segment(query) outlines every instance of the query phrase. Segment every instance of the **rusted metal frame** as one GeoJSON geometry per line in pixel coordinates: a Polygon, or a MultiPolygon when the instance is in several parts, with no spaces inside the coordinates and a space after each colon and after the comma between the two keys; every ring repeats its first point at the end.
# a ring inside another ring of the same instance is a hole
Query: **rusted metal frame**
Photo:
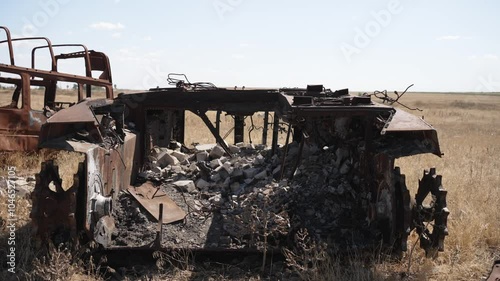
{"type": "MultiPolygon", "coordinates": [[[[94,117],[95,120],[94,121],[95,126],[92,127],[93,131],[96,132],[97,139],[95,140],[100,143],[101,143],[104,141],[103,132],[101,132],[101,124],[98,119],[92,107],[88,107],[90,108],[90,111],[94,117]]],[[[124,164],[125,166],[125,163],[124,164]]]]}
{"type": "MultiPolygon", "coordinates": [[[[235,114],[239,112],[247,113],[250,109],[251,112],[263,110],[274,110],[276,107],[276,95],[270,94],[266,91],[257,91],[257,97],[253,96],[254,91],[246,91],[245,95],[240,96],[229,94],[226,90],[217,92],[208,90],[204,91],[186,93],[177,88],[173,88],[167,91],[158,91],[156,88],[153,92],[124,95],[120,95],[118,99],[136,112],[131,114],[129,120],[134,122],[139,130],[145,127],[144,119],[145,113],[144,108],[154,107],[169,110],[177,110],[182,114],[187,110],[194,112],[208,110],[233,111],[235,114]],[[140,106],[136,110],[135,108],[138,100],[140,101],[140,106]],[[212,92],[216,97],[210,97],[208,92],[212,92]],[[165,100],[169,100],[168,105],[162,106],[160,105],[165,104],[165,100]]],[[[145,134],[143,139],[139,140],[145,148],[147,142],[145,134]]],[[[184,126],[181,124],[179,134],[183,136],[184,126]]],[[[179,123],[183,123],[182,115],[179,123]]],[[[220,132],[214,135],[219,136],[220,132]]],[[[275,139],[277,144],[277,134],[275,139]]],[[[221,143],[226,144],[222,140],[221,143]]],[[[276,129],[279,129],[277,124],[276,129]]]]}
{"type": "MultiPolygon", "coordinates": [[[[24,73],[18,73],[11,71],[7,71],[4,72],[6,72],[15,74],[20,76],[20,78],[0,78],[0,81],[10,83],[18,85],[16,86],[22,88],[22,107],[18,109],[14,108],[11,108],[11,109],[24,111],[28,113],[31,108],[30,104],[30,77],[28,74],[24,73]]],[[[0,66],[0,71],[4,71],[3,70],[0,66]]],[[[5,108],[1,110],[4,110],[9,108],[5,108]]]]}
{"type": "MultiPolygon", "coordinates": [[[[92,77],[91,74],[91,67],[89,54],[88,50],[86,46],[82,44],[56,44],[51,46],[53,47],[51,48],[60,47],[82,47],[84,51],[84,57],[86,68],[86,76],[88,77],[92,77]]],[[[39,46],[32,49],[32,58],[31,56],[32,62],[32,68],[35,69],[35,53],[38,49],[47,48],[49,47],[47,46],[39,46]]],[[[60,56],[55,56],[56,62],[56,67],[55,71],[57,71],[57,64],[59,57],[60,56]]]]}
{"type": "MultiPolygon", "coordinates": [[[[91,71],[95,69],[97,70],[101,70],[103,71],[102,76],[105,72],[107,76],[103,78],[109,81],[112,86],[112,76],[111,69],[109,61],[109,58],[104,53],[100,52],[94,52],[92,51],[89,56],[90,58],[90,65],[91,71]],[[94,68],[96,59],[97,60],[102,60],[102,67],[100,68],[94,68]]],[[[87,87],[86,92],[87,90],[87,97],[91,97],[91,87],[87,87]]],[[[108,98],[110,98],[109,95],[108,98]]]]}
{"type": "Polygon", "coordinates": [[[275,155],[277,151],[278,145],[279,126],[279,118],[277,113],[275,110],[273,119],[273,126],[272,145],[272,155],[275,155]]]}
{"type": "Polygon", "coordinates": [[[27,68],[2,64],[0,64],[0,71],[12,72],[19,73],[26,73],[30,75],[30,76],[44,78],[50,80],[54,80],[59,81],[80,83],[89,84],[93,86],[110,87],[113,85],[110,82],[106,80],[88,77],[77,75],[42,70],[38,70],[27,68]]]}
{"type": "Polygon", "coordinates": [[[206,111],[201,112],[203,111],[197,110],[199,111],[191,111],[200,117],[211,132],[216,139],[217,143],[222,147],[229,156],[230,157],[232,157],[232,154],[229,149],[225,142],[219,134],[218,134],[216,129],[206,114],[206,111]]]}
{"type": "MultiPolygon", "coordinates": [[[[157,230],[156,234],[155,245],[158,249],[161,247],[163,232],[162,228],[163,222],[163,203],[160,203],[159,205],[159,209],[157,230]]],[[[155,193],[156,195],[156,192],[155,193]]],[[[154,198],[154,195],[153,196],[154,198]]]]}
{"type": "Polygon", "coordinates": [[[247,90],[249,89],[241,90],[230,88],[221,88],[199,89],[189,89],[174,87],[169,87],[167,88],[154,88],[150,89],[150,92],[160,92],[176,94],[185,93],[193,93],[211,96],[215,94],[218,94],[230,96],[246,95],[246,94],[250,95],[261,94],[273,94],[277,95],[280,92],[275,88],[257,89],[247,90]]]}
{"type": "Polygon", "coordinates": [[[61,54],[56,56],[56,61],[57,63],[59,59],[68,59],[84,57],[86,70],[86,76],[88,77],[92,77],[92,75],[91,70],[92,72],[91,58],[90,53],[85,45],[81,44],[59,44],[57,45],[53,45],[53,47],[82,47],[84,51],[83,52],[79,52],[67,54],[61,54]],[[79,54],[76,56],[69,56],[72,54],[79,54]],[[78,55],[81,54],[83,55],[78,55]]]}
{"type": "MultiPolygon", "coordinates": [[[[4,77],[0,76],[0,82],[4,83],[15,84],[20,84],[21,80],[20,78],[6,77],[4,77]]],[[[13,72],[9,72],[9,73],[18,74],[18,73],[13,72]]],[[[4,72],[6,72],[5,70],[4,72]]]]}
{"type": "MultiPolygon", "coordinates": [[[[21,80],[20,78],[4,77],[0,77],[0,82],[12,84],[21,85],[21,80]]],[[[48,84],[47,81],[35,79],[30,79],[30,85],[33,86],[38,86],[47,87],[48,84]]],[[[11,72],[8,73],[19,75],[19,73],[11,71],[11,72]]],[[[3,71],[6,72],[8,71],[3,71]]]]}
{"type": "Polygon", "coordinates": [[[27,73],[33,77],[38,77],[53,81],[58,81],[71,82],[85,84],[88,86],[95,86],[104,87],[106,90],[106,94],[107,98],[112,99],[113,97],[113,92],[112,85],[109,81],[95,78],[56,72],[51,71],[39,70],[32,69],[15,66],[11,66],[3,64],[0,64],[0,71],[15,73],[27,73]]]}
{"type": "MultiPolygon", "coordinates": [[[[16,41],[36,40],[44,40],[47,42],[47,46],[44,46],[49,48],[50,56],[51,54],[52,68],[51,66],[52,71],[56,71],[56,64],[55,57],[51,42],[48,38],[44,37],[26,37],[22,38],[14,38],[10,40],[11,42],[16,41]]],[[[2,40],[4,41],[0,41],[0,44],[7,42],[7,40],[2,40]]]]}
{"type": "Polygon", "coordinates": [[[78,83],[78,100],[80,101],[84,99],[83,92],[83,90],[84,84],[80,83],[78,83]]]}
{"type": "MultiPolygon", "coordinates": [[[[9,52],[10,61],[11,65],[15,65],[14,55],[13,53],[13,49],[10,31],[7,27],[1,26],[0,25],[0,29],[2,29],[5,31],[7,39],[6,41],[7,42],[8,46],[9,52]]],[[[4,42],[5,42],[5,41],[1,41],[4,42]]]]}
{"type": "MultiPolygon", "coordinates": [[[[86,68],[86,76],[88,77],[92,77],[91,72],[91,68],[89,55],[88,50],[86,46],[81,44],[58,44],[56,45],[52,45],[52,47],[82,47],[84,50],[84,57],[86,68]]],[[[35,69],[35,54],[36,50],[43,48],[47,48],[49,46],[39,46],[32,49],[31,59],[32,61],[32,68],[35,69]]],[[[53,69],[53,71],[57,71],[58,61],[59,56],[55,56],[56,64],[55,69],[53,69]]],[[[87,96],[90,97],[91,95],[91,87],[87,87],[86,92],[87,90],[87,96]]],[[[78,99],[79,101],[83,99],[79,92],[78,99]]],[[[80,93],[80,88],[79,91],[80,93]]]]}
{"type": "Polygon", "coordinates": [[[365,107],[353,106],[345,107],[321,107],[299,108],[293,108],[293,115],[290,115],[291,117],[296,116],[306,116],[310,117],[317,116],[340,116],[345,117],[364,116],[368,116],[387,112],[391,109],[387,108],[373,107],[365,107]]]}
{"type": "Polygon", "coordinates": [[[171,91],[156,91],[140,94],[133,94],[124,96],[125,99],[134,99],[133,96],[145,95],[141,102],[145,106],[162,107],[157,105],[165,104],[165,100],[170,101],[163,108],[193,110],[219,110],[227,112],[231,115],[250,115],[257,111],[270,110],[274,110],[278,101],[276,94],[263,91],[241,91],[243,92],[224,90],[222,91],[208,90],[202,91],[179,92],[171,91]]]}
{"type": "Polygon", "coordinates": [[[221,120],[221,110],[217,110],[216,115],[216,119],[215,124],[216,122],[216,128],[217,134],[221,135],[220,134],[220,130],[221,120]]]}
{"type": "Polygon", "coordinates": [[[269,127],[269,111],[265,111],[264,114],[264,121],[262,137],[262,143],[263,145],[267,145],[268,125],[269,127]]]}
{"type": "Polygon", "coordinates": [[[107,78],[111,84],[112,82],[113,84],[112,77],[111,67],[110,65],[109,58],[105,53],[101,52],[90,51],[90,62],[92,70],[102,70],[104,74],[105,73],[107,74],[107,78]],[[96,66],[101,66],[100,68],[96,68],[96,66]],[[98,64],[99,61],[102,64],[98,64]]]}
{"type": "Polygon", "coordinates": [[[23,104],[22,109],[28,112],[31,110],[31,99],[30,90],[31,92],[30,83],[30,77],[28,74],[24,73],[20,73],[21,78],[22,82],[22,95],[23,104]]]}

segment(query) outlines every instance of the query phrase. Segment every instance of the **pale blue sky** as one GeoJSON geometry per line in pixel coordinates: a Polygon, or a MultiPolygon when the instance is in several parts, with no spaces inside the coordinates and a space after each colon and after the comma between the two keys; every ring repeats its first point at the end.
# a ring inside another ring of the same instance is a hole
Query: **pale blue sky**
{"type": "MultiPolygon", "coordinates": [[[[412,83],[415,91],[500,91],[500,1],[492,0],[369,0],[345,1],[249,0],[132,1],[128,0],[56,0],[22,1],[2,0],[0,25],[9,27],[14,36],[25,35],[47,36],[55,43],[83,43],[91,49],[106,52],[111,60],[114,82],[121,88],[140,89],[157,86],[166,86],[166,73],[179,72],[187,74],[191,81],[210,81],[219,86],[301,86],[320,83],[333,89],[348,88],[355,90],[402,90],[412,83]]],[[[18,46],[18,61],[23,61],[22,46],[18,46]]],[[[1,49],[0,58],[5,62],[5,50],[1,49]]],[[[0,32],[1,41],[5,35],[0,32]]]]}

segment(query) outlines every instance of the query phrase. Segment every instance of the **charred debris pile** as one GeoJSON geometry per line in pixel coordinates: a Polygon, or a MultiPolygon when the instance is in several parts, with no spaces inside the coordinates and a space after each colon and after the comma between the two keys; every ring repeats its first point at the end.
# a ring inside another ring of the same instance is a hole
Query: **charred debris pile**
{"type": "MultiPolygon", "coordinates": [[[[382,236],[375,225],[370,225],[368,218],[370,197],[365,181],[360,172],[361,168],[360,159],[365,149],[362,136],[354,130],[345,129],[347,119],[340,119],[335,123],[338,128],[345,127],[331,136],[330,145],[319,146],[313,142],[293,142],[281,148],[273,155],[267,146],[241,143],[227,145],[233,157],[228,156],[220,145],[199,145],[188,151],[180,144],[175,142],[168,148],[155,147],[148,157],[145,169],[138,177],[143,181],[150,181],[154,187],[160,189],[178,205],[186,214],[182,220],[163,225],[162,245],[167,247],[256,249],[261,251],[265,247],[280,247],[288,245],[298,229],[305,228],[313,238],[336,247],[371,245],[382,236]]],[[[147,212],[127,193],[120,195],[115,245],[136,246],[155,242],[156,220],[147,212]]]]}

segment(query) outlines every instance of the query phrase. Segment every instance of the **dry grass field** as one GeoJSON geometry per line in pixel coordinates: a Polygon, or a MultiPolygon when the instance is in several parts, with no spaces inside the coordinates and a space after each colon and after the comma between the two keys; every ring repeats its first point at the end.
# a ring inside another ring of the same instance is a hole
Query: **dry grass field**
{"type": "MultiPolygon", "coordinates": [[[[407,185],[414,187],[421,176],[420,167],[436,166],[439,173],[443,175],[443,185],[448,191],[448,203],[451,213],[448,223],[450,235],[445,242],[445,252],[440,254],[439,258],[431,262],[427,278],[435,280],[479,280],[491,266],[493,261],[500,258],[500,116],[500,96],[463,95],[447,94],[409,94],[403,101],[408,105],[425,109],[423,113],[425,119],[438,129],[442,151],[444,155],[442,159],[427,155],[413,157],[397,161],[407,176],[407,185]]],[[[415,261],[415,271],[425,260],[419,256],[415,261]]]]}
{"type": "MultiPolygon", "coordinates": [[[[406,106],[422,108],[424,112],[412,112],[424,116],[426,120],[437,128],[444,157],[440,158],[432,155],[415,156],[396,160],[405,176],[413,196],[424,168],[436,167],[439,174],[443,174],[443,185],[448,191],[448,206],[451,212],[448,222],[450,234],[445,241],[445,251],[434,260],[425,258],[417,243],[418,238],[413,235],[409,244],[410,251],[399,261],[382,260],[368,266],[354,256],[347,264],[332,259],[299,275],[305,280],[409,280],[480,280],[487,275],[494,260],[500,257],[500,95],[408,93],[402,100],[406,106]]],[[[83,260],[75,259],[75,255],[63,249],[53,251],[43,259],[31,246],[29,217],[30,200],[18,199],[17,213],[20,219],[17,225],[17,272],[15,276],[5,271],[5,253],[7,245],[7,230],[0,219],[0,256],[1,265],[0,280],[103,280],[98,266],[83,260]]],[[[151,272],[150,277],[139,280],[230,280],[231,266],[223,267],[205,272],[196,272],[182,268],[169,268],[151,272]]],[[[6,166],[11,165],[18,167],[18,175],[35,173],[39,166],[38,154],[2,153],[0,157],[0,175],[7,175],[6,166]]],[[[186,125],[197,127],[193,135],[188,135],[186,143],[195,142],[214,142],[207,130],[198,128],[202,123],[194,116],[188,115],[186,125]]],[[[257,272],[249,272],[238,280],[268,280],[257,272]]],[[[7,217],[6,198],[0,197],[0,218],[7,217]]],[[[222,135],[231,128],[231,118],[223,116],[222,135]]],[[[135,280],[131,277],[125,280],[135,280]]]]}
{"type": "MultiPolygon", "coordinates": [[[[43,100],[45,89],[37,87],[32,87],[30,92],[31,94],[31,108],[34,110],[43,110],[43,100]]],[[[73,103],[77,102],[77,97],[76,90],[68,89],[59,89],[59,87],[56,91],[56,102],[68,102],[73,103]]],[[[0,107],[8,105],[11,103],[12,95],[14,88],[6,88],[4,89],[0,89],[0,107]]],[[[105,90],[99,90],[97,91],[93,91],[93,97],[100,98],[106,98],[105,90]]],[[[21,101],[23,96],[21,94],[17,105],[19,109],[22,105],[21,101]]]]}

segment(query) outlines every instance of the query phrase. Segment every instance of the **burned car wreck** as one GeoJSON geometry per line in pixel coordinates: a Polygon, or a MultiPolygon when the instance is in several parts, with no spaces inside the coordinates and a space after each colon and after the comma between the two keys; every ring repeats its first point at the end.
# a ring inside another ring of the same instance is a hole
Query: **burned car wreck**
{"type": "Polygon", "coordinates": [[[171,74],[167,80],[171,87],[114,96],[110,64],[106,55],[79,44],[53,44],[46,37],[12,38],[7,27],[0,27],[6,37],[0,44],[7,46],[9,62],[0,62],[0,84],[5,86],[7,105],[0,107],[0,150],[37,151],[44,157],[31,197],[33,230],[38,242],[71,243],[94,241],[106,249],[214,249],[252,251],[277,251],[292,244],[295,234],[305,229],[312,239],[327,244],[331,251],[348,248],[367,249],[381,246],[395,253],[406,251],[408,236],[413,229],[418,233],[421,247],[430,255],[444,250],[444,239],[448,234],[446,196],[441,177],[434,168],[425,170],[415,195],[411,196],[402,173],[395,163],[396,158],[426,153],[442,157],[436,130],[422,119],[392,105],[399,100],[380,93],[351,95],[347,89],[332,91],[319,84],[303,88],[255,89],[220,88],[210,83],[192,83],[183,75],[171,74]],[[188,114],[197,118],[213,137],[214,144],[186,145],[186,132],[199,129],[186,124],[188,114]],[[32,49],[30,68],[16,65],[13,42],[22,40],[36,40],[44,42],[32,49]],[[59,62],[77,59],[82,62],[84,75],[59,72],[59,62]],[[49,69],[36,68],[36,53],[48,50],[49,69]],[[221,114],[232,117],[232,128],[222,136],[221,114]],[[78,51],[59,53],[54,50],[77,47],[78,51]],[[64,91],[62,83],[72,83],[74,91],[64,91]],[[234,140],[229,144],[225,139],[232,132],[234,140]],[[259,134],[259,145],[254,141],[259,134]]]}
{"type": "Polygon", "coordinates": [[[413,229],[419,234],[421,247],[430,255],[444,250],[444,237],[448,235],[446,195],[435,169],[425,170],[413,199],[406,185],[405,177],[394,163],[396,158],[425,153],[441,156],[436,130],[422,119],[386,103],[376,103],[372,95],[351,96],[347,89],[332,91],[318,84],[303,88],[257,89],[237,89],[219,88],[210,83],[191,83],[183,76],[170,76],[168,80],[174,87],[152,89],[146,92],[119,95],[114,99],[84,99],[75,105],[55,113],[41,128],[39,148],[49,156],[64,151],[75,155],[75,168],[69,180],[63,180],[59,166],[50,159],[43,163],[32,195],[33,203],[32,217],[37,237],[41,240],[64,241],[94,240],[107,249],[134,248],[164,248],[253,250],[260,251],[288,247],[297,231],[304,229],[316,240],[326,243],[332,250],[350,247],[370,249],[381,245],[397,253],[407,250],[407,239],[413,229]],[[190,147],[185,145],[186,117],[188,112],[198,117],[214,137],[215,144],[190,147]],[[220,117],[223,113],[234,118],[234,143],[227,143],[221,135],[220,117]],[[260,145],[250,138],[259,129],[260,145]],[[254,118],[260,119],[261,127],[254,126],[254,118]],[[284,142],[278,138],[281,130],[286,136],[284,142]]]}

